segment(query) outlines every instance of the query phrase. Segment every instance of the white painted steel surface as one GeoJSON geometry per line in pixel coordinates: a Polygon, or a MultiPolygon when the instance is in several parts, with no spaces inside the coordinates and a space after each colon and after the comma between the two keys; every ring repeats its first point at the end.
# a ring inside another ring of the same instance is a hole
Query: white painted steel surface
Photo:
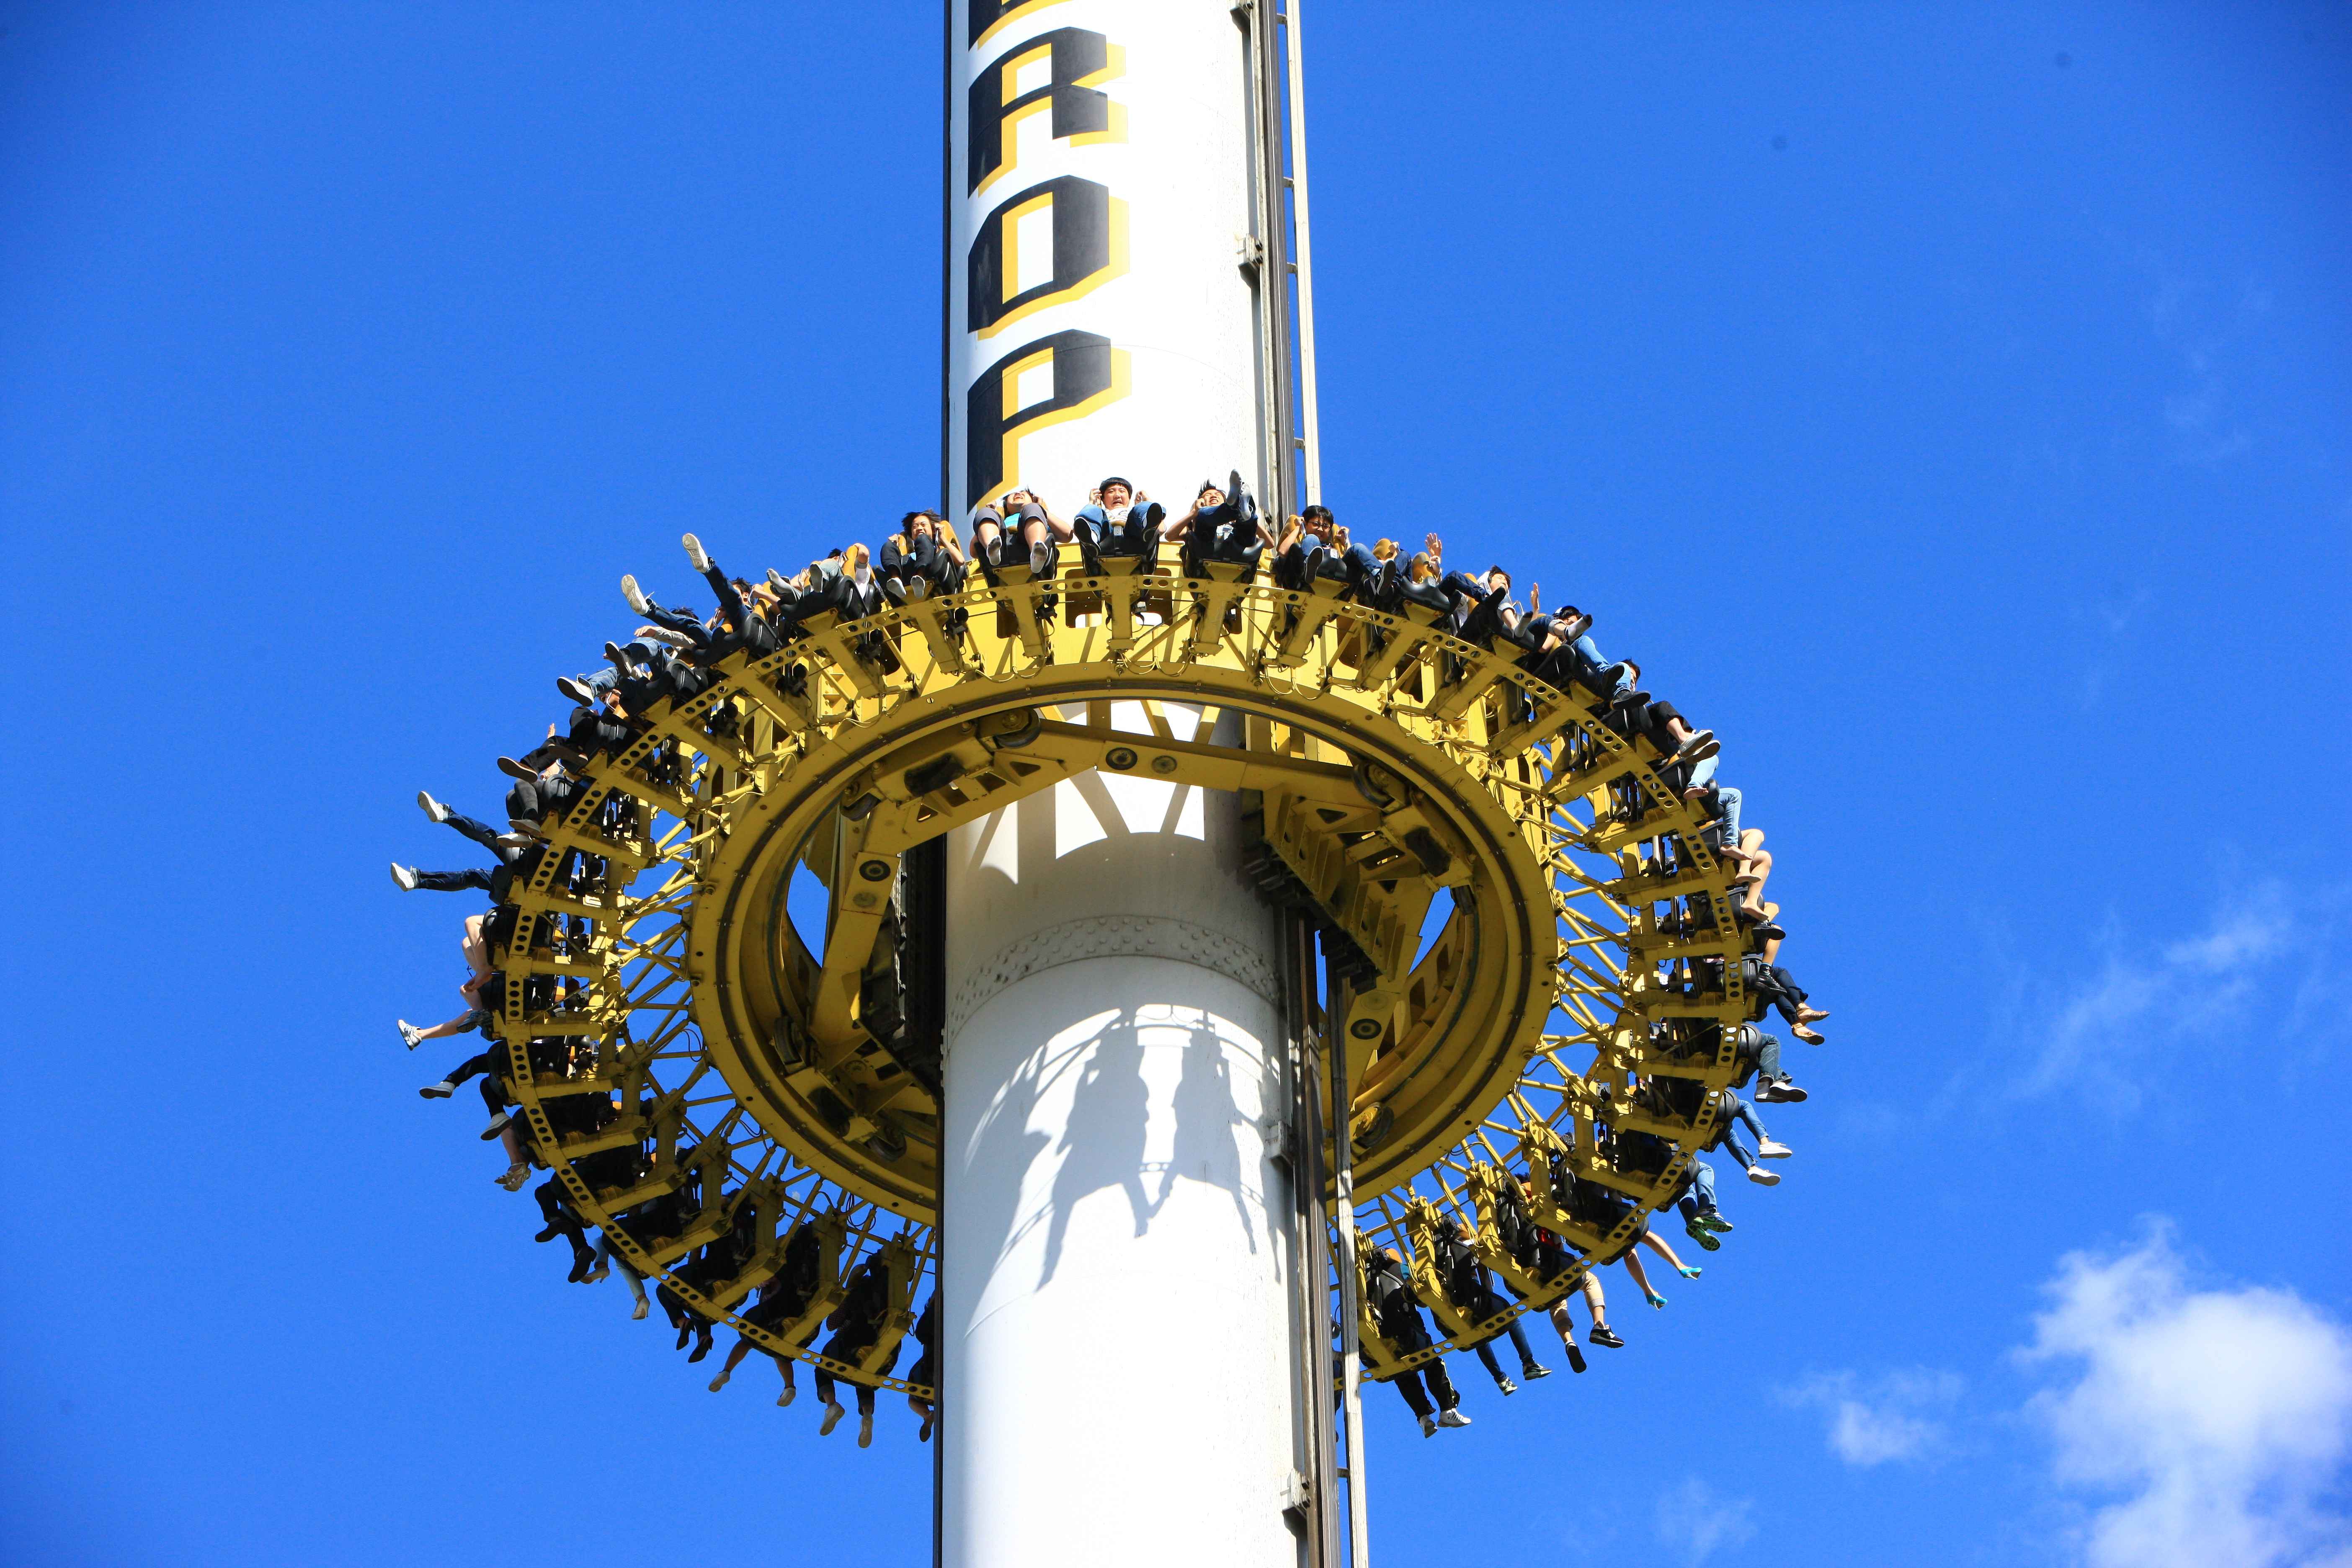
{"type": "MultiPolygon", "coordinates": [[[[1146,779],[1098,773],[1066,783],[950,837],[940,1298],[942,1551],[950,1568],[1040,1568],[1102,1563],[1295,1568],[1298,1546],[1282,1513],[1296,1463],[1289,1197],[1266,1156],[1285,1106],[1274,918],[1239,878],[1238,800],[1146,779]]],[[[1255,279],[1251,37],[1225,0],[951,0],[949,21],[948,508],[956,518],[1018,485],[1066,519],[1105,476],[1125,477],[1178,517],[1203,479],[1265,474],[1255,279]]],[[[1178,710],[1168,716],[1181,737],[1198,720],[1178,710]]],[[[1140,708],[1113,721],[1148,733],[1140,708]]]]}
{"type": "Polygon", "coordinates": [[[1184,512],[1201,479],[1235,468],[1254,479],[1262,472],[1254,289],[1242,248],[1253,228],[1249,39],[1225,0],[1061,0],[1028,5],[953,0],[949,41],[949,508],[957,520],[1016,482],[1036,489],[1062,518],[1113,472],[1140,486],[1173,517],[1184,512]]]}
{"type": "MultiPolygon", "coordinates": [[[[1234,872],[1241,837],[1236,797],[1129,777],[1096,773],[1066,783],[950,837],[941,1301],[943,1560],[951,1568],[1097,1568],[1097,1564],[1295,1568],[1298,1547],[1280,1511],[1293,1464],[1289,1198],[1266,1154],[1282,1106],[1274,918],[1234,872]]],[[[1143,728],[1139,710],[1112,715],[1121,728],[1143,728]]]]}

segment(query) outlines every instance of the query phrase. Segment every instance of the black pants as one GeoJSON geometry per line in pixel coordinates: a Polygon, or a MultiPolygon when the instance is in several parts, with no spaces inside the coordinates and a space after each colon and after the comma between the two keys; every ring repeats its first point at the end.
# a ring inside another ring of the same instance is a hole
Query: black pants
{"type": "Polygon", "coordinates": [[[1773,965],[1763,968],[1753,987],[1757,994],[1765,999],[1778,1011],[1784,1021],[1792,1027],[1800,1024],[1800,1010],[1809,994],[1795,984],[1786,967],[1773,965]]]}
{"type": "MultiPolygon", "coordinates": [[[[1459,1394],[1449,1376],[1442,1356],[1401,1374],[1394,1380],[1399,1392],[1417,1417],[1429,1417],[1437,1409],[1451,1409],[1459,1405],[1459,1394]]],[[[1406,1355],[1430,1346],[1433,1342],[1417,1310],[1389,1316],[1382,1324],[1386,1336],[1406,1355]]]]}
{"type": "Polygon", "coordinates": [[[560,1184],[551,1177],[533,1191],[546,1224],[571,1242],[575,1253],[590,1251],[580,1219],[563,1200],[560,1184]]]}
{"type": "Polygon", "coordinates": [[[502,1065],[503,1047],[471,1057],[446,1075],[444,1080],[454,1088],[478,1076],[483,1077],[480,1090],[488,1110],[494,1114],[505,1108],[508,1102],[498,1069],[502,1065]]]}
{"type": "Polygon", "coordinates": [[[509,792],[508,806],[509,817],[533,822],[562,821],[583,787],[578,781],[560,775],[555,777],[516,783],[509,792]]]}
{"type": "MultiPolygon", "coordinates": [[[[822,1347],[820,1353],[831,1359],[854,1363],[873,1348],[874,1335],[837,1333],[822,1347]]],[[[820,1367],[815,1372],[814,1383],[818,1398],[828,1405],[835,1402],[835,1380],[830,1373],[820,1367]]],[[[871,1385],[857,1384],[856,1405],[861,1415],[871,1415],[875,1408],[875,1390],[871,1385]]],[[[887,1375],[897,1361],[896,1350],[877,1371],[887,1375]]]]}

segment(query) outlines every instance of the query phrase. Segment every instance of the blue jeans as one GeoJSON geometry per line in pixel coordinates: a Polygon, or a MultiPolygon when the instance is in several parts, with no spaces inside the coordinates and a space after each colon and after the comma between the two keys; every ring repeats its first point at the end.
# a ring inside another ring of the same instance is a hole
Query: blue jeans
{"type": "MultiPolygon", "coordinates": [[[[1520,1322],[1516,1317],[1509,1326],[1507,1332],[1520,1361],[1523,1374],[1537,1364],[1520,1322]]],[[[1491,1339],[1474,1347],[1475,1353],[1498,1386],[1506,1380],[1506,1374],[1494,1352],[1491,1339]]]]}
{"type": "MultiPolygon", "coordinates": [[[[602,667],[587,674],[582,683],[590,689],[600,694],[610,690],[620,679],[620,671],[608,662],[602,667]]],[[[627,643],[619,645],[624,654],[638,665],[652,665],[656,651],[653,645],[641,639],[633,639],[627,643]]]]}
{"type": "Polygon", "coordinates": [[[1738,1127],[1743,1122],[1751,1133],[1759,1151],[1767,1136],[1750,1104],[1727,1089],[1724,1093],[1726,1108],[1722,1137],[1722,1144],[1743,1171],[1752,1167],[1759,1156],[1743,1146],[1738,1137],[1738,1127]]]}
{"type": "MultiPolygon", "coordinates": [[[[1607,663],[1601,654],[1591,636],[1588,633],[1578,637],[1570,645],[1587,664],[1587,668],[1599,668],[1607,663]]],[[[1613,691],[1621,692],[1632,689],[1633,679],[1633,671],[1629,668],[1621,671],[1613,686],[1613,691]]]]}
{"type": "Polygon", "coordinates": [[[1677,1208],[1686,1222],[1695,1221],[1699,1215],[1715,1212],[1717,1208],[1714,1174],[1711,1165],[1704,1160],[1694,1161],[1692,1169],[1693,1184],[1688,1193],[1678,1202],[1677,1208]]]}
{"type": "Polygon", "coordinates": [[[1734,786],[1717,785],[1717,795],[1720,802],[1722,817],[1720,831],[1723,844],[1733,848],[1738,846],[1742,796],[1740,790],[1734,786]]]}

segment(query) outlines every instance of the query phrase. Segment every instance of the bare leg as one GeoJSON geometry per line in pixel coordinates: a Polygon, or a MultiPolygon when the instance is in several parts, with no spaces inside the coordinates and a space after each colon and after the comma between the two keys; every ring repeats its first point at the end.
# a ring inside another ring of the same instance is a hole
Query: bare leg
{"type": "Polygon", "coordinates": [[[415,1038],[416,1042],[451,1037],[464,1032],[468,1015],[461,1015],[456,1017],[418,1032],[415,1038]]]}
{"type": "Polygon", "coordinates": [[[719,1371],[708,1385],[710,1392],[719,1392],[730,1380],[733,1372],[753,1347],[748,1339],[739,1337],[719,1371]]]}
{"type": "Polygon", "coordinates": [[[1734,881],[1748,883],[1747,902],[1751,910],[1760,909],[1763,885],[1769,878],[1772,865],[1772,857],[1759,848],[1763,834],[1759,830],[1743,831],[1741,847],[1747,858],[1745,864],[1734,881]]]}
{"type": "Polygon", "coordinates": [[[777,1358],[782,1381],[782,1391],[776,1402],[779,1406],[787,1406],[793,1402],[796,1394],[793,1361],[788,1357],[777,1358]]]}
{"type": "Polygon", "coordinates": [[[500,1130],[500,1142],[509,1158],[509,1169],[496,1181],[509,1191],[519,1191],[529,1174],[530,1166],[514,1124],[511,1121],[500,1130]]]}
{"type": "Polygon", "coordinates": [[[1648,1280],[1637,1249],[1628,1249],[1621,1261],[1643,1293],[1646,1300],[1654,1307],[1663,1307],[1665,1299],[1654,1291],[1648,1280]]]}
{"type": "Polygon", "coordinates": [[[1686,1273],[1685,1267],[1668,1244],[1654,1232],[1645,1232],[1641,1240],[1641,1244],[1648,1247],[1658,1254],[1679,1273],[1686,1273]]]}

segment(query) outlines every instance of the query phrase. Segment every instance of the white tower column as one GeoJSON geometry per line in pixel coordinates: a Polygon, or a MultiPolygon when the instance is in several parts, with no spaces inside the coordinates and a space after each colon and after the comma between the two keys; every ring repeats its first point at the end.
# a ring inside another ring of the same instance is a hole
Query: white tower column
{"type": "Polygon", "coordinates": [[[941,1325],[947,1362],[942,1442],[945,1561],[954,1568],[1095,1568],[1102,1563],[1295,1568],[1297,1542],[1280,1514],[1293,1459],[1288,1197],[1266,1156],[1283,1102],[1273,917],[1232,872],[1239,830],[1234,796],[1097,773],[1061,784],[951,838],[941,1325]]]}
{"type": "Polygon", "coordinates": [[[949,73],[946,508],[956,520],[1016,484],[1040,490],[1066,519],[1099,479],[1117,473],[1181,516],[1203,478],[1263,473],[1255,275],[1247,264],[1255,212],[1250,38],[1225,0],[952,0],[949,73]]]}
{"type": "MultiPolygon", "coordinates": [[[[1150,779],[1088,773],[950,836],[940,1304],[943,1551],[950,1568],[1095,1568],[1101,1563],[1296,1568],[1298,1545],[1281,1512],[1296,1465],[1290,1196],[1266,1156],[1286,1108],[1274,918],[1241,880],[1237,801],[1150,779]]],[[[1181,517],[1203,478],[1268,472],[1256,268],[1253,38],[1227,0],[950,0],[946,508],[958,525],[1008,488],[1029,488],[1068,519],[1102,479],[1117,474],[1181,517]]],[[[1113,722],[1148,733],[1141,710],[1114,704],[1113,722]]],[[[1169,713],[1180,737],[1198,719],[1169,713]]]]}

